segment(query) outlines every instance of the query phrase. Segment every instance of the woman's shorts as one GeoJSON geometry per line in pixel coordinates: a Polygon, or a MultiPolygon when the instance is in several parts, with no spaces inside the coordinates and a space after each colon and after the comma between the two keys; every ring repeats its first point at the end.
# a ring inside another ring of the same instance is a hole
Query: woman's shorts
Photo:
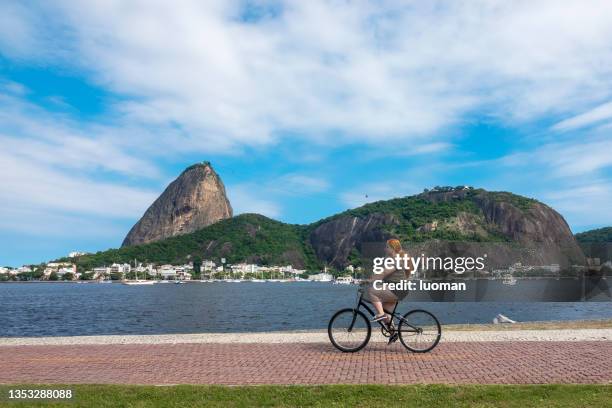
{"type": "Polygon", "coordinates": [[[402,300],[406,295],[408,291],[393,291],[386,289],[375,289],[373,285],[369,284],[365,290],[366,298],[369,302],[384,302],[382,303],[391,302],[397,302],[402,300]]]}

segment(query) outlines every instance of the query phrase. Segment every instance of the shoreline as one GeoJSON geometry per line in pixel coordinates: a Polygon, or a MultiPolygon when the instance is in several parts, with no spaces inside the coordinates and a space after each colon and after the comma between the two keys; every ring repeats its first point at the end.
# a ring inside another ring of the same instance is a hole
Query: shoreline
{"type": "MultiPolygon", "coordinates": [[[[139,344],[270,344],[329,343],[328,335],[326,330],[307,330],[301,331],[226,333],[149,334],[125,335],[98,335],[76,336],[38,337],[0,337],[0,347],[13,346],[56,346],[79,345],[116,345],[139,344]]],[[[483,327],[489,325],[472,325],[475,327],[443,327],[441,342],[455,343],[460,342],[478,343],[483,342],[514,342],[518,341],[549,342],[612,341],[612,322],[608,321],[605,327],[593,328],[560,328],[550,325],[554,328],[528,328],[524,327],[508,328],[502,328],[497,325],[498,329],[483,327]]],[[[371,342],[379,343],[388,341],[378,330],[372,330],[371,342]]]]}
{"type": "MultiPolygon", "coordinates": [[[[153,334],[114,334],[59,336],[0,337],[0,346],[69,345],[147,344],[215,343],[220,344],[243,343],[317,343],[329,341],[326,329],[310,329],[306,330],[255,332],[216,332],[153,334]]],[[[519,322],[514,324],[451,324],[442,326],[442,341],[449,342],[531,341],[612,341],[612,319],[600,319],[598,320],[584,320],[519,322]]],[[[387,342],[377,329],[373,327],[371,342],[387,342]]]]}

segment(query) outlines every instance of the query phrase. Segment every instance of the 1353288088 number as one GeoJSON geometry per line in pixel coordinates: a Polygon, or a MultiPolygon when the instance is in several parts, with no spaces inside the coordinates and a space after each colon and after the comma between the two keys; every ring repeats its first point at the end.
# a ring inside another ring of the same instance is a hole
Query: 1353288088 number
{"type": "Polygon", "coordinates": [[[70,389],[8,389],[8,399],[15,400],[22,399],[20,400],[31,399],[72,399],[75,393],[70,389]]]}

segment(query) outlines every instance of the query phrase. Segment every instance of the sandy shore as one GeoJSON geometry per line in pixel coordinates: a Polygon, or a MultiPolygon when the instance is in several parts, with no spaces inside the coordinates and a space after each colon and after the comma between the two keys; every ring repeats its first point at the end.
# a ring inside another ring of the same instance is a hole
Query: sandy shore
{"type": "MultiPolygon", "coordinates": [[[[326,331],[302,331],[296,332],[227,333],[174,334],[154,335],[114,335],[92,336],[52,337],[9,338],[0,338],[0,346],[63,345],[99,345],[122,344],[179,344],[183,343],[224,344],[257,343],[271,344],[284,343],[318,343],[329,342],[326,331]]],[[[469,331],[461,330],[451,330],[443,331],[442,342],[490,342],[513,341],[612,341],[612,329],[604,328],[602,329],[583,329],[515,330],[473,330],[469,331]]],[[[371,341],[376,342],[387,341],[378,331],[373,333],[371,341]]]]}

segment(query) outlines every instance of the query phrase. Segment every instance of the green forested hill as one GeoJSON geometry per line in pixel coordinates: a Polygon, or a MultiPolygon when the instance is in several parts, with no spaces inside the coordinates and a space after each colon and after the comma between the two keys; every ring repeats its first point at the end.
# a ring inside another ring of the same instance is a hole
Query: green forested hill
{"type": "Polygon", "coordinates": [[[307,226],[307,230],[311,231],[320,225],[345,216],[364,218],[375,213],[392,215],[397,220],[396,224],[384,227],[389,233],[403,241],[422,241],[431,239],[477,241],[505,241],[509,238],[504,236],[493,226],[487,224],[484,219],[482,210],[475,200],[486,196],[493,201],[507,203],[521,211],[528,211],[537,201],[533,199],[506,192],[489,192],[483,189],[476,189],[470,188],[466,190],[460,186],[456,187],[438,187],[432,191],[427,190],[421,194],[368,203],[360,207],[348,210],[321,220],[307,226]],[[433,222],[438,222],[436,229],[428,231],[422,227],[433,222]],[[464,214],[463,225],[459,225],[456,218],[459,214],[464,214]],[[443,199],[431,199],[443,197],[443,199]]]}
{"type": "Polygon", "coordinates": [[[583,232],[575,235],[577,241],[581,243],[609,242],[612,242],[612,227],[603,227],[605,228],[596,229],[583,232]]]}
{"type": "MultiPolygon", "coordinates": [[[[82,256],[75,260],[80,270],[115,263],[150,262],[158,264],[187,262],[202,259],[212,259],[217,262],[223,256],[228,263],[251,262],[262,264],[291,264],[296,267],[312,270],[320,268],[324,262],[316,256],[312,244],[313,232],[323,224],[333,224],[349,217],[364,219],[373,214],[382,214],[392,216],[394,222],[378,227],[387,233],[404,241],[421,241],[431,239],[481,241],[497,241],[510,239],[497,231],[495,225],[486,222],[482,208],[483,197],[491,202],[503,202],[521,213],[529,209],[537,201],[505,192],[487,192],[481,189],[469,189],[445,187],[440,190],[417,195],[375,202],[343,212],[308,225],[295,225],[279,222],[257,214],[244,214],[218,222],[195,232],[166,239],[157,242],[108,250],[82,256]],[[434,221],[437,228],[427,228],[434,221]]],[[[328,245],[320,242],[313,242],[317,245],[328,245]]]]}
{"type": "Polygon", "coordinates": [[[179,263],[205,257],[217,260],[223,256],[230,263],[249,261],[265,264],[291,264],[311,268],[317,267],[312,248],[306,243],[303,226],[282,223],[257,214],[244,214],[222,221],[195,232],[178,236],[147,244],[108,250],[82,256],[75,260],[81,271],[97,266],[137,261],[161,264],[166,263],[179,263]]]}

